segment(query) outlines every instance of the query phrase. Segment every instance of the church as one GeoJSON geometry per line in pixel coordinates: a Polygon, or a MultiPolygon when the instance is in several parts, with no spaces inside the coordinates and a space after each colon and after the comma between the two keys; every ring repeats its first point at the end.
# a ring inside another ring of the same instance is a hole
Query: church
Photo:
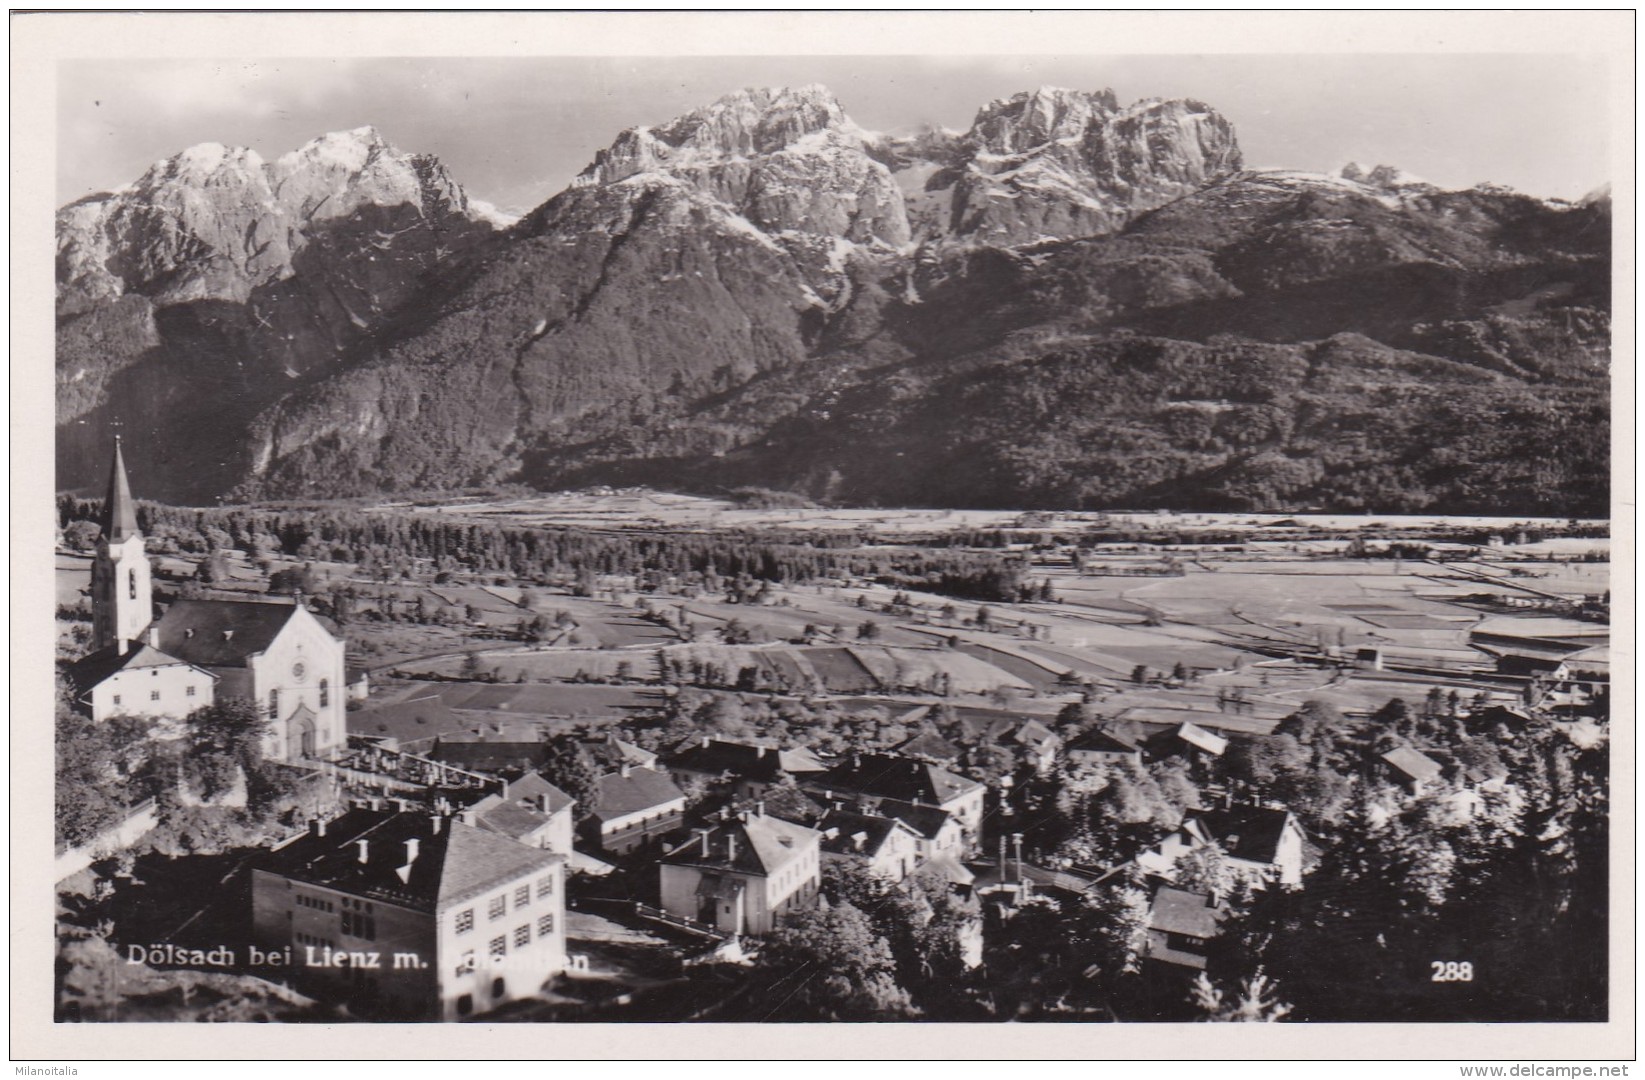
{"type": "Polygon", "coordinates": [[[118,714],[174,721],[216,701],[238,698],[254,703],[268,722],[263,746],[265,759],[285,761],[325,758],[346,745],[345,642],[299,601],[177,600],[155,620],[150,568],[118,437],[100,523],[102,530],[92,568],[93,651],[69,670],[77,705],[99,721],[118,714]]]}

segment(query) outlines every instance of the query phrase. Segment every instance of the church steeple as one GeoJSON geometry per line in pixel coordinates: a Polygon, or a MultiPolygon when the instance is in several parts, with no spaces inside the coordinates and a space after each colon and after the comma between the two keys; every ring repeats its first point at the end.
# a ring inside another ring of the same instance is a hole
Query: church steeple
{"type": "Polygon", "coordinates": [[[119,544],[138,532],[136,513],[123,458],[120,436],[116,435],[113,459],[106,496],[100,520],[103,536],[110,544],[119,544]]]}
{"type": "Polygon", "coordinates": [[[136,641],[154,617],[150,568],[139,528],[120,443],[117,436],[106,500],[100,520],[103,532],[92,567],[93,645],[98,649],[111,647],[124,654],[128,643],[136,641]]]}

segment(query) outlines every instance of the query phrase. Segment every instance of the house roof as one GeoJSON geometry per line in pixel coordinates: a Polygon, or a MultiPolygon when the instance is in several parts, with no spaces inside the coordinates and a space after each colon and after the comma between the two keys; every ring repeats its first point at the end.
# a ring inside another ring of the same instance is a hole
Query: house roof
{"type": "Polygon", "coordinates": [[[813,823],[825,813],[828,808],[797,787],[785,784],[768,787],[757,797],[734,800],[731,805],[736,812],[762,810],[771,816],[806,825],[813,823]]]}
{"type": "Polygon", "coordinates": [[[136,513],[124,462],[120,436],[115,437],[114,452],[106,495],[99,519],[103,537],[111,544],[117,544],[138,532],[136,513]]]}
{"type": "Polygon", "coordinates": [[[1444,771],[1441,764],[1420,751],[1407,747],[1401,747],[1381,755],[1381,759],[1393,768],[1412,780],[1427,780],[1438,776],[1444,771]]]}
{"type": "Polygon", "coordinates": [[[940,805],[981,789],[982,784],[956,774],[940,766],[897,755],[883,754],[859,754],[812,778],[808,785],[814,790],[819,786],[832,790],[872,795],[909,802],[932,802],[940,805]]]}
{"type": "MultiPolygon", "coordinates": [[[[68,669],[67,675],[77,695],[83,695],[119,671],[180,666],[191,667],[187,662],[145,644],[139,644],[121,653],[112,645],[83,657],[68,669]]],[[[211,673],[201,670],[202,676],[215,679],[211,673]]]]}
{"type": "Polygon", "coordinates": [[[470,733],[459,732],[440,735],[426,756],[434,760],[477,771],[496,771],[514,768],[532,769],[541,764],[546,756],[546,744],[539,739],[531,741],[503,741],[499,738],[489,739],[474,739],[470,733]]]}
{"type": "Polygon", "coordinates": [[[476,814],[476,826],[482,830],[499,834],[518,840],[533,833],[547,825],[552,819],[550,815],[516,802],[505,801],[476,814]]]}
{"type": "Polygon", "coordinates": [[[1224,737],[1202,728],[1195,724],[1184,721],[1176,732],[1178,737],[1196,747],[1214,755],[1221,756],[1228,747],[1228,740],[1224,737]]]}
{"type": "Polygon", "coordinates": [[[532,772],[507,784],[506,797],[509,801],[519,803],[529,801],[534,806],[539,799],[547,798],[547,812],[551,815],[574,805],[575,800],[568,794],[538,773],[532,772]]]}
{"type": "Polygon", "coordinates": [[[666,773],[646,768],[630,768],[626,776],[621,771],[602,775],[597,781],[597,798],[591,812],[595,818],[605,821],[640,813],[678,801],[683,803],[685,796],[666,773]]]}
{"type": "Polygon", "coordinates": [[[1566,660],[1560,657],[1528,655],[1521,653],[1510,653],[1499,656],[1499,668],[1512,672],[1555,672],[1567,666],[1566,660]]]}
{"type": "Polygon", "coordinates": [[[926,804],[915,804],[899,800],[879,799],[865,805],[874,807],[872,811],[881,815],[896,818],[908,825],[919,835],[928,840],[934,839],[949,822],[955,820],[953,815],[937,806],[926,804]]]}
{"type": "Polygon", "coordinates": [[[745,818],[721,823],[670,850],[660,861],[670,864],[731,871],[760,876],[770,876],[802,856],[808,848],[820,842],[822,834],[810,828],[769,816],[749,815],[745,818]]]}
{"type": "Polygon", "coordinates": [[[503,884],[564,861],[565,856],[530,847],[501,835],[446,818],[436,819],[427,813],[357,807],[326,823],[325,836],[306,834],[260,859],[260,868],[297,880],[427,912],[444,909],[503,884]],[[417,841],[417,856],[407,866],[408,842],[417,841]],[[364,862],[358,853],[361,840],[367,845],[364,862]]]}
{"type": "Polygon", "coordinates": [[[909,757],[924,758],[939,762],[955,762],[960,756],[961,752],[959,748],[936,733],[928,731],[917,734],[896,747],[897,752],[909,757]]]}
{"type": "Polygon", "coordinates": [[[840,855],[874,857],[895,832],[901,831],[911,836],[917,835],[911,827],[897,818],[830,809],[815,825],[823,834],[821,845],[823,851],[840,855]]]}
{"type": "Polygon", "coordinates": [[[1150,911],[1149,929],[1206,940],[1213,938],[1219,933],[1221,920],[1226,917],[1226,911],[1215,904],[1209,895],[1162,885],[1156,891],[1150,911]]]}
{"type": "Polygon", "coordinates": [[[1015,741],[1024,745],[1039,747],[1051,742],[1057,742],[1059,737],[1048,727],[1037,719],[1029,719],[1020,725],[1010,737],[1015,741]]]}
{"type": "Polygon", "coordinates": [[[1238,806],[1220,810],[1203,811],[1191,814],[1184,827],[1198,827],[1205,839],[1216,842],[1230,857],[1257,863],[1273,863],[1278,856],[1278,848],[1288,823],[1295,823],[1290,811],[1268,807],[1238,806]]]}
{"type": "Polygon", "coordinates": [[[822,772],[827,767],[809,751],[802,749],[783,750],[771,746],[725,740],[708,739],[684,745],[663,761],[670,770],[694,772],[714,776],[725,774],[756,780],[772,780],[780,773],[799,774],[822,772]]]}
{"type": "Polygon", "coordinates": [[[164,652],[201,667],[244,667],[251,656],[264,652],[300,609],[294,603],[214,600],[178,600],[171,605],[155,626],[158,633],[158,647],[164,652]]]}
{"type": "Polygon", "coordinates": [[[656,754],[635,744],[607,733],[600,736],[581,740],[580,746],[584,754],[594,765],[597,771],[615,771],[625,764],[654,768],[658,758],[656,754]]]}

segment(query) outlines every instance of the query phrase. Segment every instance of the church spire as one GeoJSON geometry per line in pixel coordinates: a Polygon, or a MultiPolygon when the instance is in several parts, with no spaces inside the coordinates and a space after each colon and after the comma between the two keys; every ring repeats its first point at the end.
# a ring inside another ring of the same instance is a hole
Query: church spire
{"type": "Polygon", "coordinates": [[[120,437],[116,434],[114,454],[107,493],[100,520],[104,539],[112,545],[122,542],[128,537],[138,533],[136,513],[123,458],[120,437]]]}

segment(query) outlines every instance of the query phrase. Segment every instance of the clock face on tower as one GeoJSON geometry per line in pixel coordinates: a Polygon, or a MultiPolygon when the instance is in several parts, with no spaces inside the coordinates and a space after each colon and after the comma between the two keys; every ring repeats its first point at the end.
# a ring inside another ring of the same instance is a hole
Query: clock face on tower
{"type": "Polygon", "coordinates": [[[306,668],[302,660],[298,660],[292,665],[291,674],[294,680],[301,683],[306,678],[306,668]]]}

